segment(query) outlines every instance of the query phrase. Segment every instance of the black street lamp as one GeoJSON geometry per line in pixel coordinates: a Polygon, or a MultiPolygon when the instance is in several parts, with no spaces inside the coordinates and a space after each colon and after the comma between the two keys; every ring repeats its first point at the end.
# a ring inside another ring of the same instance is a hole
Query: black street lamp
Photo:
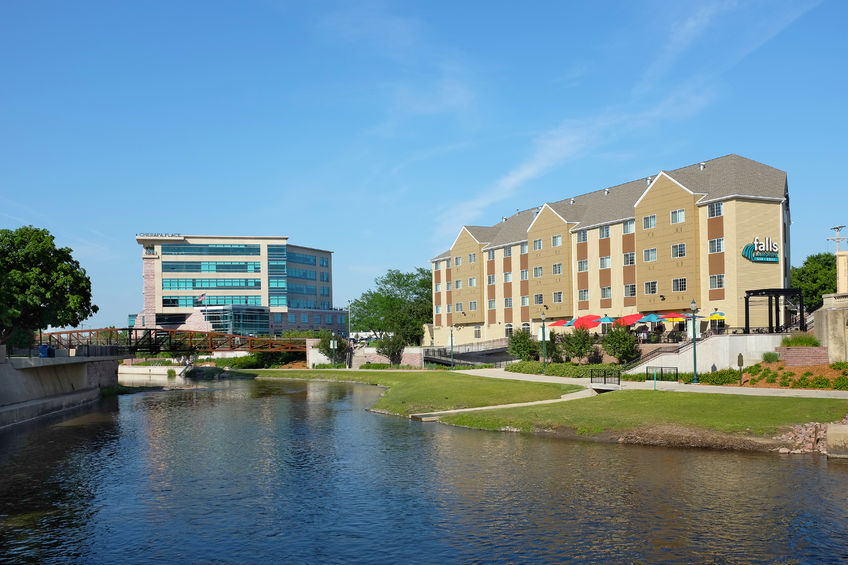
{"type": "Polygon", "coordinates": [[[690,305],[692,313],[693,339],[693,377],[692,384],[699,384],[697,369],[696,344],[697,340],[696,323],[696,317],[697,305],[694,299],[693,299],[690,305]]]}
{"type": "Polygon", "coordinates": [[[544,310],[541,312],[542,326],[542,338],[543,354],[542,352],[543,358],[543,376],[546,372],[546,345],[545,326],[546,314],[544,310]]]}

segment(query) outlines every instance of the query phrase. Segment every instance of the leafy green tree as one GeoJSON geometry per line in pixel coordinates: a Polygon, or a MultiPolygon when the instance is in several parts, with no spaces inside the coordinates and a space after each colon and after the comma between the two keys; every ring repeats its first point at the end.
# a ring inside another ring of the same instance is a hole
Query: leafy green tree
{"type": "Polygon", "coordinates": [[[376,338],[382,339],[389,333],[400,336],[406,344],[420,344],[423,337],[423,325],[432,322],[431,272],[427,269],[417,268],[414,272],[406,273],[393,269],[375,280],[376,288],[365,292],[359,299],[352,301],[350,308],[352,330],[372,332],[376,338]]]}
{"type": "Polygon", "coordinates": [[[573,359],[582,358],[586,357],[590,351],[594,343],[594,338],[587,329],[577,328],[572,333],[564,334],[563,341],[563,347],[567,356],[573,359]]]}
{"type": "Polygon", "coordinates": [[[348,341],[338,336],[334,336],[331,331],[325,330],[320,331],[320,341],[318,345],[318,349],[323,355],[332,360],[335,358],[336,363],[344,361],[349,345],[348,341]],[[335,338],[336,344],[335,355],[331,346],[331,340],[335,338]]]}
{"type": "Polygon", "coordinates": [[[511,355],[524,361],[538,359],[539,355],[539,345],[528,332],[523,330],[513,332],[508,341],[507,352],[511,355]]]}
{"type": "Polygon", "coordinates": [[[15,330],[34,331],[52,326],[58,327],[75,326],[98,311],[98,306],[91,304],[91,283],[85,271],[72,256],[70,247],[57,248],[52,235],[47,230],[26,226],[14,230],[0,229],[0,343],[5,343],[15,330]]]}
{"type": "Polygon", "coordinates": [[[793,267],[790,274],[791,286],[802,290],[804,300],[805,310],[811,312],[821,307],[823,302],[822,295],[836,292],[836,258],[834,254],[826,253],[819,253],[807,257],[801,267],[793,267]]]}
{"type": "Polygon", "coordinates": [[[403,337],[398,334],[387,336],[385,336],[380,340],[380,344],[376,347],[377,354],[387,357],[392,365],[398,365],[401,363],[404,349],[407,343],[403,337]]]}
{"type": "Polygon", "coordinates": [[[636,336],[625,327],[613,325],[604,337],[602,344],[605,351],[610,355],[618,359],[619,363],[626,363],[639,357],[640,355],[640,349],[637,343],[636,336]]]}

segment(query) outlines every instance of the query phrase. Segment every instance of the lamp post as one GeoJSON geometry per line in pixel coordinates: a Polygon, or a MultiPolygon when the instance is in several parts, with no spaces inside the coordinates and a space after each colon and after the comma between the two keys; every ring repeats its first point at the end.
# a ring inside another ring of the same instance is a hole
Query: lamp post
{"type": "Polygon", "coordinates": [[[693,299],[690,305],[692,313],[693,337],[693,377],[692,384],[699,384],[697,369],[696,344],[697,340],[696,323],[696,317],[697,305],[694,299],[693,299]]]}
{"type": "Polygon", "coordinates": [[[542,325],[542,340],[543,354],[542,352],[543,360],[543,376],[546,372],[546,346],[545,325],[546,315],[544,309],[541,313],[542,325]]]}
{"type": "Polygon", "coordinates": [[[451,370],[455,369],[454,368],[453,345],[454,347],[454,338],[453,334],[454,330],[454,326],[452,324],[450,327],[450,350],[451,366],[451,370]]]}
{"type": "Polygon", "coordinates": [[[348,299],[348,304],[347,321],[348,331],[347,338],[350,339],[351,335],[351,316],[350,312],[351,306],[351,301],[352,300],[348,299]]]}

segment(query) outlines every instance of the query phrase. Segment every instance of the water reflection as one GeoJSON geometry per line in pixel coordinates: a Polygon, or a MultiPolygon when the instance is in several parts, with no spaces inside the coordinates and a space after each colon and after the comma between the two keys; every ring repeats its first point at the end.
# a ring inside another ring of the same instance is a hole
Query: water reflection
{"type": "Polygon", "coordinates": [[[154,392],[124,397],[82,418],[49,423],[0,435],[1,508],[0,560],[162,562],[181,558],[193,561],[424,562],[798,562],[826,561],[848,556],[848,545],[840,535],[848,523],[844,493],[848,468],[819,457],[784,458],[771,455],[648,448],[476,431],[371,414],[362,409],[378,400],[379,388],[339,383],[242,381],[214,383],[186,391],[154,392]]]}

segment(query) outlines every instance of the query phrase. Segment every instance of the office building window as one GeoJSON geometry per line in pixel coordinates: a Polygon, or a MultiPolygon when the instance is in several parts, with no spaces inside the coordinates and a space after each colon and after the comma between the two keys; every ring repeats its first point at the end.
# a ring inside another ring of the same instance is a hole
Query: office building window
{"type": "Polygon", "coordinates": [[[300,319],[301,317],[301,323],[308,324],[309,322],[309,314],[307,313],[302,313],[300,319]]]}
{"type": "Polygon", "coordinates": [[[562,235],[556,235],[552,236],[552,247],[557,247],[562,245],[562,235]]]}
{"type": "Polygon", "coordinates": [[[587,230],[579,230],[577,233],[577,242],[579,243],[588,241],[587,240],[587,230]]]}
{"type": "Polygon", "coordinates": [[[553,292],[552,299],[554,304],[555,303],[562,303],[563,301],[563,292],[561,291],[555,291],[557,292],[553,292]]]}
{"type": "Polygon", "coordinates": [[[577,263],[577,271],[580,272],[584,272],[588,271],[588,260],[579,260],[577,263]]]}
{"type": "Polygon", "coordinates": [[[529,306],[529,295],[525,295],[520,297],[520,302],[521,306],[529,306]]]}
{"type": "Polygon", "coordinates": [[[624,266],[628,266],[635,265],[635,252],[629,252],[623,254],[623,262],[624,266]]]}
{"type": "Polygon", "coordinates": [[[635,297],[636,295],[636,284],[625,284],[624,287],[624,296],[627,297],[635,297]]]}
{"type": "Polygon", "coordinates": [[[458,312],[462,312],[463,310],[463,304],[460,302],[459,302],[455,304],[455,311],[458,312]]]}
{"type": "Polygon", "coordinates": [[[610,237],[610,227],[608,226],[600,226],[598,229],[599,235],[599,239],[606,239],[610,237]]]}
{"type": "Polygon", "coordinates": [[[490,274],[488,275],[487,276],[487,284],[491,285],[495,284],[495,276],[494,274],[490,274]]]}
{"type": "Polygon", "coordinates": [[[510,297],[505,297],[504,302],[505,309],[506,308],[512,308],[512,298],[510,297]]]}
{"type": "Polygon", "coordinates": [[[539,293],[540,294],[534,294],[534,304],[537,305],[542,305],[543,303],[543,294],[539,293]]]}
{"type": "Polygon", "coordinates": [[[542,249],[542,239],[535,239],[533,242],[533,247],[534,251],[537,251],[542,249]]]}
{"type": "Polygon", "coordinates": [[[724,238],[717,238],[709,240],[709,253],[717,253],[724,252],[724,238]]]}
{"type": "Polygon", "coordinates": [[[600,269],[609,269],[611,266],[611,260],[610,256],[603,256],[605,257],[600,257],[600,269]]]}
{"type": "Polygon", "coordinates": [[[588,301],[589,299],[589,290],[587,289],[579,289],[578,292],[578,300],[581,301],[588,301]]]}
{"type": "Polygon", "coordinates": [[[476,287],[476,277],[470,277],[468,280],[468,286],[471,287],[476,287]]]}
{"type": "Polygon", "coordinates": [[[437,271],[438,270],[440,269],[440,263],[442,263],[438,260],[436,261],[434,261],[434,265],[433,269],[437,271]]]}
{"type": "Polygon", "coordinates": [[[476,261],[476,253],[470,253],[469,256],[469,263],[475,263],[476,261]]]}
{"type": "Polygon", "coordinates": [[[442,312],[442,306],[440,305],[435,305],[435,313],[437,314],[441,314],[442,312]]]}
{"type": "Polygon", "coordinates": [[[512,253],[511,252],[511,246],[506,246],[508,247],[504,247],[503,251],[503,255],[505,258],[510,257],[511,257],[512,253]]]}
{"type": "Polygon", "coordinates": [[[635,232],[635,220],[628,220],[623,223],[623,233],[626,234],[631,234],[635,232]]]}
{"type": "Polygon", "coordinates": [[[297,317],[295,313],[288,313],[287,317],[289,325],[290,324],[296,324],[297,320],[297,317]]]}
{"type": "Polygon", "coordinates": [[[644,282],[645,292],[646,295],[653,295],[657,294],[657,281],[644,282]]]}
{"type": "Polygon", "coordinates": [[[716,202],[708,205],[708,217],[712,218],[713,217],[723,216],[723,202],[716,202]]]}
{"type": "Polygon", "coordinates": [[[671,247],[671,258],[678,258],[685,257],[686,253],[686,246],[684,242],[679,244],[673,244],[671,247]]]}
{"type": "Polygon", "coordinates": [[[461,258],[460,256],[456,256],[454,259],[454,266],[460,266],[461,264],[461,258]]]}
{"type": "Polygon", "coordinates": [[[724,274],[717,274],[715,275],[710,275],[710,290],[719,289],[724,289],[724,274]]]}
{"type": "Polygon", "coordinates": [[[508,338],[512,336],[513,332],[513,325],[509,323],[508,323],[506,324],[505,325],[505,337],[507,337],[508,338]]]}
{"type": "Polygon", "coordinates": [[[476,311],[477,309],[477,302],[475,301],[469,301],[469,310],[472,311],[476,311]]]}
{"type": "Polygon", "coordinates": [[[461,279],[457,279],[459,280],[454,281],[455,286],[455,290],[460,290],[462,287],[462,281],[461,279]]]}
{"type": "Polygon", "coordinates": [[[487,259],[491,261],[493,261],[495,258],[495,251],[493,250],[489,250],[487,253],[487,259]]]}
{"type": "Polygon", "coordinates": [[[520,272],[520,280],[528,280],[529,276],[529,270],[527,269],[521,269],[520,272]]]}
{"type": "Polygon", "coordinates": [[[452,283],[451,281],[447,281],[446,284],[446,291],[451,291],[452,289],[452,283]]]}
{"type": "Polygon", "coordinates": [[[656,227],[656,215],[651,215],[643,217],[643,229],[652,229],[656,227]]]}
{"type": "Polygon", "coordinates": [[[475,326],[474,329],[474,338],[478,339],[481,338],[481,327],[479,326],[475,326]]]}
{"type": "Polygon", "coordinates": [[[562,271],[562,263],[556,263],[552,265],[552,274],[555,275],[561,275],[562,271]]]}
{"type": "Polygon", "coordinates": [[[651,262],[656,261],[656,248],[653,248],[649,249],[645,249],[643,253],[643,256],[644,262],[651,262]]]}
{"type": "Polygon", "coordinates": [[[496,303],[495,299],[491,299],[489,300],[488,301],[488,309],[495,309],[496,307],[496,303]]]}
{"type": "Polygon", "coordinates": [[[672,292],[682,292],[686,291],[687,285],[686,278],[676,278],[672,280],[672,292]]]}
{"type": "Polygon", "coordinates": [[[679,209],[671,211],[671,224],[676,224],[685,222],[685,209],[679,209]]]}
{"type": "Polygon", "coordinates": [[[610,299],[611,297],[611,289],[610,285],[605,287],[601,287],[601,299],[610,299]]]}
{"type": "Polygon", "coordinates": [[[441,283],[435,283],[435,290],[436,292],[440,292],[441,290],[441,283]]]}
{"type": "Polygon", "coordinates": [[[543,276],[543,267],[539,266],[533,268],[534,276],[534,278],[539,278],[543,276]]]}
{"type": "Polygon", "coordinates": [[[452,311],[452,304],[449,303],[445,306],[447,306],[447,313],[451,313],[452,311]]]}
{"type": "Polygon", "coordinates": [[[528,243],[526,242],[522,242],[520,245],[520,253],[523,254],[527,254],[528,252],[528,243]]]}

